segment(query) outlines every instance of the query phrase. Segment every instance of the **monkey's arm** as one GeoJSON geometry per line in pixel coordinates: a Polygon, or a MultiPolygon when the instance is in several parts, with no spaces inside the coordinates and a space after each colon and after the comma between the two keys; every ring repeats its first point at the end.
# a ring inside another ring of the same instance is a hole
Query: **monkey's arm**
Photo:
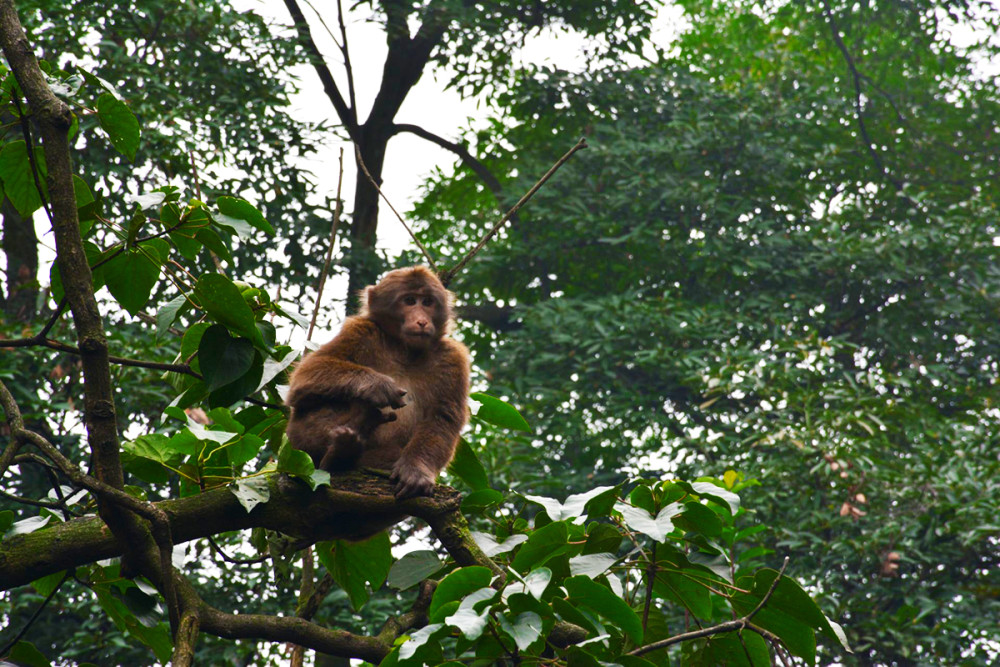
{"type": "Polygon", "coordinates": [[[403,408],[406,391],[398,387],[390,377],[373,369],[369,366],[377,363],[378,333],[376,325],[362,318],[349,318],[337,337],[302,360],[291,377],[290,388],[286,401],[292,407],[302,410],[331,399],[364,401],[376,407],[403,408]]]}
{"type": "Polygon", "coordinates": [[[393,468],[391,478],[395,483],[395,496],[400,500],[418,495],[431,495],[438,475],[451,460],[460,437],[460,433],[468,418],[469,364],[467,354],[456,346],[444,355],[437,373],[442,382],[435,389],[436,400],[426,418],[419,422],[393,468]]]}

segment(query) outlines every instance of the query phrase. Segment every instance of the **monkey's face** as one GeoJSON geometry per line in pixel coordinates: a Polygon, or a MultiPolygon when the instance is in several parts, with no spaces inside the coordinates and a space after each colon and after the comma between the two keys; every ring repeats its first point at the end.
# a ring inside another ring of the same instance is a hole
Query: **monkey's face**
{"type": "Polygon", "coordinates": [[[400,324],[399,339],[410,349],[425,349],[440,336],[441,307],[436,296],[420,290],[416,292],[400,294],[396,306],[400,324]]]}

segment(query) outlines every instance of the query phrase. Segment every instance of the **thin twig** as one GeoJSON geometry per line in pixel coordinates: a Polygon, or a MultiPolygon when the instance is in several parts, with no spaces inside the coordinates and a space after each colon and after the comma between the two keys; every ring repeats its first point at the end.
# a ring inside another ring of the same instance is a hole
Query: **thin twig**
{"type": "Polygon", "coordinates": [[[684,633],[637,648],[629,652],[629,655],[640,656],[681,642],[724,633],[749,629],[769,639],[776,636],[750,622],[754,616],[765,606],[772,596],[789,562],[790,558],[786,557],[774,580],[767,591],[758,604],[751,612],[737,619],[695,631],[684,633]]]}
{"type": "Polygon", "coordinates": [[[348,89],[350,108],[356,112],[356,105],[353,69],[350,61],[348,40],[344,18],[344,14],[341,0],[337,0],[338,18],[339,27],[342,37],[340,47],[344,58],[345,68],[348,84],[348,89]]]}
{"type": "Polygon", "coordinates": [[[329,243],[323,268],[320,277],[314,309],[307,334],[307,342],[311,340],[320,307],[323,292],[332,261],[332,257],[336,240],[336,235],[342,210],[342,185],[344,170],[344,152],[341,147],[339,159],[339,173],[335,207],[331,229],[329,243]]]}
{"type": "Polygon", "coordinates": [[[582,138],[546,172],[532,188],[505,214],[469,253],[452,268],[440,275],[442,281],[446,286],[450,281],[485,245],[499,230],[554,174],[575,152],[588,147],[586,139],[582,138]]]}
{"type": "Polygon", "coordinates": [[[875,147],[866,125],[863,114],[862,97],[863,93],[861,83],[862,76],[858,70],[854,60],[840,34],[840,30],[828,1],[824,0],[824,13],[830,26],[833,38],[844,59],[851,74],[855,93],[854,98],[855,113],[860,133],[866,149],[878,169],[898,193],[903,190],[903,184],[893,176],[875,147]]]}
{"type": "Polygon", "coordinates": [[[228,556],[220,546],[216,542],[212,536],[208,536],[207,539],[210,546],[215,553],[226,562],[238,565],[248,565],[260,563],[269,559],[270,555],[266,554],[257,557],[246,559],[241,559],[228,556]]]}
{"type": "Polygon", "coordinates": [[[370,173],[362,158],[359,145],[355,144],[355,153],[358,164],[369,181],[399,220],[423,254],[431,269],[437,272],[436,264],[428,251],[418,239],[412,230],[400,214],[396,210],[388,199],[381,190],[378,184],[370,173]]]}
{"type": "Polygon", "coordinates": [[[55,596],[66,581],[70,576],[72,570],[67,570],[62,578],[54,588],[38,607],[19,632],[4,646],[0,650],[0,655],[6,656],[11,649],[23,638],[48,604],[55,596]]]}

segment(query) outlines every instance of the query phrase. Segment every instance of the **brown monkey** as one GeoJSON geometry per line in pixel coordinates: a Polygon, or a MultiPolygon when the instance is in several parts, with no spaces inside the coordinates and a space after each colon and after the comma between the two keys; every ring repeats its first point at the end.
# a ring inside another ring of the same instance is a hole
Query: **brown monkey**
{"type": "Polygon", "coordinates": [[[451,321],[450,294],[430,269],[420,266],[391,271],[376,285],[364,289],[361,314],[347,319],[337,337],[303,359],[292,374],[286,403],[292,408],[287,434],[292,446],[308,453],[318,468],[333,470],[364,466],[391,470],[397,499],[432,493],[437,476],[451,459],[466,420],[469,385],[469,356],[465,346],[447,336],[451,321]]]}

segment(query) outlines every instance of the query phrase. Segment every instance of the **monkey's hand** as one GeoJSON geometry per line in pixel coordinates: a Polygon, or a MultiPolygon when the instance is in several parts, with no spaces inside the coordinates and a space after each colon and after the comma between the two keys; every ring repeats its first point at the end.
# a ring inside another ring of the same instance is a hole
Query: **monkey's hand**
{"type": "Polygon", "coordinates": [[[418,464],[410,463],[405,465],[401,460],[396,462],[389,479],[394,483],[394,494],[398,502],[416,496],[432,496],[435,485],[435,474],[418,464]]]}
{"type": "Polygon", "coordinates": [[[404,397],[408,394],[406,390],[401,388],[387,376],[382,375],[374,378],[363,386],[359,388],[357,398],[377,408],[389,407],[394,409],[403,408],[406,404],[404,397]]]}

